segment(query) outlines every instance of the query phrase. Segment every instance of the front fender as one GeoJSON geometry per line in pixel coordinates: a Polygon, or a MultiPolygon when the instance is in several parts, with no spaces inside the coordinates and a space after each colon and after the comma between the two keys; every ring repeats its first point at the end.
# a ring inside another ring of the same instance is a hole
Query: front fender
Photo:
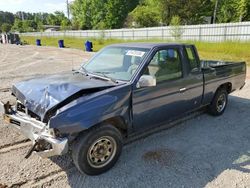
{"type": "Polygon", "coordinates": [[[131,86],[126,85],[124,86],[119,86],[115,88],[111,88],[91,95],[86,97],[81,97],[73,101],[69,104],[61,109],[59,109],[56,115],[50,119],[49,124],[50,128],[55,128],[59,130],[62,134],[66,133],[67,134],[71,134],[80,132],[93,126],[105,120],[110,118],[119,116],[123,117],[125,121],[130,121],[131,99],[131,86]],[[67,106],[71,106],[68,109],[67,106]]]}

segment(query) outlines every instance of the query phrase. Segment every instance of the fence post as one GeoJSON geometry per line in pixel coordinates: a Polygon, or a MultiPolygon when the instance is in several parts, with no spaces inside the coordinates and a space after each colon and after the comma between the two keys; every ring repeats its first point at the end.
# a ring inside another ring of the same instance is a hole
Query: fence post
{"type": "Polygon", "coordinates": [[[162,37],[161,35],[163,41],[164,39],[164,28],[162,27],[161,33],[162,37]]]}
{"type": "Polygon", "coordinates": [[[148,40],[149,39],[148,32],[148,28],[146,28],[146,39],[148,40]]]}
{"type": "Polygon", "coordinates": [[[199,27],[199,41],[203,40],[202,39],[202,27],[199,27]]]}
{"type": "Polygon", "coordinates": [[[227,26],[225,26],[224,29],[224,41],[228,40],[227,39],[227,26]]]}
{"type": "Polygon", "coordinates": [[[134,27],[132,30],[132,37],[134,41],[134,27]]]}

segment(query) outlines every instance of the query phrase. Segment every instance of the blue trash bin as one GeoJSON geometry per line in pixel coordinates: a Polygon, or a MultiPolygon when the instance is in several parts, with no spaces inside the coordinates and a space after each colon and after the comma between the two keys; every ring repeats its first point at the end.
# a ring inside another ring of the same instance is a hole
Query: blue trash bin
{"type": "Polygon", "coordinates": [[[64,48],[64,40],[59,40],[58,42],[59,48],[64,48]]]}
{"type": "Polygon", "coordinates": [[[36,44],[37,46],[41,46],[41,39],[36,39],[36,44]]]}
{"type": "Polygon", "coordinates": [[[93,45],[91,41],[86,41],[85,43],[85,47],[86,51],[91,52],[93,51],[92,47],[93,49],[93,45]]]}

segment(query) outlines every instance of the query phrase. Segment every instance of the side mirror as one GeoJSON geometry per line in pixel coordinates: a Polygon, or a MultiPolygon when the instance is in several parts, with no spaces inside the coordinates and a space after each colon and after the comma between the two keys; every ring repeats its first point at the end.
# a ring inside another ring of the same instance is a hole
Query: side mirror
{"type": "Polygon", "coordinates": [[[156,78],[150,75],[142,75],[137,84],[137,88],[148,87],[156,86],[156,78]]]}

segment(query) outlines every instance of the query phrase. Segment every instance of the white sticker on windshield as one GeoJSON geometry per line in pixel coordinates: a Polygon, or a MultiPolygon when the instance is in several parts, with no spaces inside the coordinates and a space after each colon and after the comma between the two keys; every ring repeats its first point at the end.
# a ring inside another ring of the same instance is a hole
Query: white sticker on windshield
{"type": "Polygon", "coordinates": [[[142,57],[145,53],[146,52],[133,50],[128,50],[128,53],[127,51],[126,55],[131,56],[142,57]]]}

